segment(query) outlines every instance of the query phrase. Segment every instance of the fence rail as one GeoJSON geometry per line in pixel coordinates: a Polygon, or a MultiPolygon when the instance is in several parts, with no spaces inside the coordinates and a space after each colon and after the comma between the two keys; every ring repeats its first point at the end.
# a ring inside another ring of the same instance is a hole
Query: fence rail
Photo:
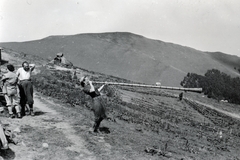
{"type": "Polygon", "coordinates": [[[187,91],[200,93],[202,92],[202,88],[190,88],[174,87],[164,86],[154,85],[138,84],[129,83],[125,83],[109,82],[105,82],[93,81],[93,83],[97,84],[101,84],[116,85],[126,86],[137,87],[153,88],[165,89],[170,90],[176,90],[187,91]]]}

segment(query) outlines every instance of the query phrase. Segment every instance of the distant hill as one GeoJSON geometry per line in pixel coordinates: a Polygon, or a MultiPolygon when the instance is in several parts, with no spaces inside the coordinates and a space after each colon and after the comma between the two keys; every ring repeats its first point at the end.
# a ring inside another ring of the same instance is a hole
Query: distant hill
{"type": "MultiPolygon", "coordinates": [[[[139,35],[125,32],[116,32],[112,33],[105,33],[83,34],[64,36],[52,36],[42,39],[33,41],[21,42],[0,43],[0,46],[12,49],[18,52],[22,52],[39,56],[50,59],[54,57],[59,52],[63,52],[66,58],[70,60],[74,65],[86,69],[135,81],[153,84],[160,81],[162,85],[175,86],[180,86],[180,82],[187,74],[189,72],[200,74],[204,74],[207,70],[214,68],[233,76],[239,76],[238,71],[234,69],[231,65],[227,65],[226,61],[224,62],[216,58],[215,53],[208,53],[196,50],[195,49],[171,43],[167,43],[162,41],[149,39],[139,35]]],[[[229,59],[229,63],[231,63],[231,59],[229,59]]]]}
{"type": "Polygon", "coordinates": [[[231,68],[233,68],[240,69],[240,59],[239,57],[234,55],[230,55],[220,52],[205,52],[208,54],[214,59],[227,66],[231,68]]]}

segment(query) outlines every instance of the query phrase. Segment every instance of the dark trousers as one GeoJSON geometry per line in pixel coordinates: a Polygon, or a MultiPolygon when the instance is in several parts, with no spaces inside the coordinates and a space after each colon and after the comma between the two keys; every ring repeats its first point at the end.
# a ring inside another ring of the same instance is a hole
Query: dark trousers
{"type": "Polygon", "coordinates": [[[99,96],[94,98],[93,99],[93,105],[92,109],[94,113],[95,119],[93,129],[94,127],[94,132],[97,132],[98,129],[102,120],[105,118],[106,118],[105,109],[103,105],[101,96],[99,96]]]}
{"type": "Polygon", "coordinates": [[[34,104],[33,97],[33,86],[31,81],[27,80],[22,80],[24,81],[20,81],[19,87],[20,93],[20,102],[22,109],[22,115],[25,115],[25,108],[26,104],[28,104],[31,112],[32,110],[33,112],[33,102],[34,104]]]}
{"type": "Polygon", "coordinates": [[[98,132],[97,131],[99,127],[101,122],[104,118],[100,117],[101,118],[95,118],[95,122],[93,128],[94,128],[94,132],[98,132]]]}

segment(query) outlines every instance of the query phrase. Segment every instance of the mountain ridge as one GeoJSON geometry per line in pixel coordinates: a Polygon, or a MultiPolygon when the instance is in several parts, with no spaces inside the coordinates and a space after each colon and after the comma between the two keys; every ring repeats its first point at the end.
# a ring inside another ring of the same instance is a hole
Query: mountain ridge
{"type": "Polygon", "coordinates": [[[239,76],[238,72],[231,65],[227,65],[218,59],[214,58],[209,52],[204,52],[196,50],[196,49],[172,43],[159,40],[148,39],[143,36],[126,32],[108,32],[106,33],[90,33],[70,35],[50,36],[39,40],[23,42],[0,43],[0,46],[13,49],[19,52],[23,52],[29,54],[37,55],[44,58],[52,59],[59,52],[63,52],[66,58],[70,60],[75,66],[98,72],[123,78],[138,82],[154,84],[161,81],[162,85],[179,86],[181,81],[188,72],[195,73],[202,75],[206,73],[207,70],[215,68],[232,76],[239,76]]]}

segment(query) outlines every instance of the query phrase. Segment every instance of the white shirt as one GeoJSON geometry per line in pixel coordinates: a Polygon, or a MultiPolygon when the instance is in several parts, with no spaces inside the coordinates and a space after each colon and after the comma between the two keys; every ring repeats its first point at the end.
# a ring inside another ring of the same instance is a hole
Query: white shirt
{"type": "MultiPolygon", "coordinates": [[[[33,66],[30,67],[29,71],[26,71],[22,68],[24,67],[19,68],[16,73],[18,77],[18,78],[20,81],[23,80],[29,80],[31,77],[31,73],[33,70],[31,67],[33,66]]],[[[35,67],[34,65],[33,69],[35,67]]]]}

